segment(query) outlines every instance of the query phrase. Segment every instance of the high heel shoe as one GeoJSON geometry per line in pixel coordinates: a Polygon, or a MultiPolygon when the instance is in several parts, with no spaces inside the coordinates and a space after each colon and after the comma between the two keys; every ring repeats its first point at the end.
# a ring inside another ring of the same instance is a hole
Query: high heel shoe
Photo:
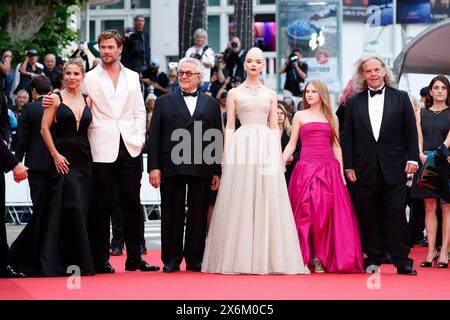
{"type": "MultiPolygon", "coordinates": [[[[448,267],[448,255],[444,260],[444,261],[438,261],[437,266],[439,268],[443,268],[447,269],[448,267]],[[447,262],[444,262],[445,260],[447,262]]],[[[443,257],[445,257],[444,255],[443,257]]]]}
{"type": "Polygon", "coordinates": [[[433,263],[436,263],[439,257],[439,252],[436,252],[436,253],[433,258],[431,262],[427,260],[426,260],[422,262],[421,262],[420,266],[423,268],[428,268],[432,267],[433,263]]]}
{"type": "Polygon", "coordinates": [[[315,270],[315,273],[324,273],[325,271],[319,259],[318,258],[314,258],[313,261],[314,266],[315,270]]]}

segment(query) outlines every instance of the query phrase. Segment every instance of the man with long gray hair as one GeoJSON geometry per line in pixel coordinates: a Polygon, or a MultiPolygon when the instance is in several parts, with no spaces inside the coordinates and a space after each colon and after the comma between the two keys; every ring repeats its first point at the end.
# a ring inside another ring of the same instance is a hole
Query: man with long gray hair
{"type": "Polygon", "coordinates": [[[408,258],[410,248],[408,226],[405,213],[406,203],[406,188],[407,174],[416,173],[418,166],[418,140],[414,114],[408,94],[393,87],[395,83],[391,71],[381,58],[375,56],[359,60],[354,78],[356,86],[360,92],[347,101],[344,130],[344,160],[347,178],[352,184],[353,200],[359,221],[363,252],[367,255],[364,266],[368,273],[379,271],[379,265],[383,262],[385,249],[389,252],[398,274],[413,275],[417,274],[413,267],[413,260],[408,258]],[[384,238],[384,230],[387,230],[388,242],[384,238]],[[389,243],[389,248],[385,248],[385,243],[389,243]]]}

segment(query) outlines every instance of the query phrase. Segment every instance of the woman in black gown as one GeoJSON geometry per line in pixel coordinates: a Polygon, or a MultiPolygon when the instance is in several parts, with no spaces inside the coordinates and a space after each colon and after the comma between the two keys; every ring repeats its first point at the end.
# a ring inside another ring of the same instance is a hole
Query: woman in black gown
{"type": "MultiPolygon", "coordinates": [[[[428,153],[437,149],[441,144],[446,142],[450,133],[450,83],[446,76],[442,75],[438,75],[431,80],[428,89],[428,93],[425,104],[425,108],[420,109],[416,114],[419,142],[419,157],[422,164],[424,164],[428,153]]],[[[448,268],[448,262],[449,258],[448,249],[450,245],[450,204],[439,198],[439,196],[432,191],[425,188],[419,188],[417,185],[418,173],[416,173],[411,191],[411,195],[416,198],[420,198],[424,199],[425,209],[425,224],[427,236],[428,248],[427,258],[421,263],[421,267],[427,268],[432,267],[435,262],[439,268],[448,268]],[[440,251],[436,243],[438,224],[438,220],[436,212],[438,204],[440,205],[442,214],[442,243],[440,251]]]]}
{"type": "Polygon", "coordinates": [[[87,133],[92,117],[90,109],[92,103],[90,99],[82,95],[80,91],[80,86],[84,76],[83,63],[81,59],[73,59],[68,62],[64,69],[64,80],[67,88],[58,93],[53,106],[45,109],[42,121],[41,132],[44,140],[54,160],[51,171],[51,177],[32,217],[28,224],[13,244],[11,248],[12,263],[17,269],[29,276],[59,276],[72,275],[68,271],[68,266],[76,266],[83,275],[91,275],[95,274],[88,235],[87,219],[88,217],[92,159],[87,133]]]}

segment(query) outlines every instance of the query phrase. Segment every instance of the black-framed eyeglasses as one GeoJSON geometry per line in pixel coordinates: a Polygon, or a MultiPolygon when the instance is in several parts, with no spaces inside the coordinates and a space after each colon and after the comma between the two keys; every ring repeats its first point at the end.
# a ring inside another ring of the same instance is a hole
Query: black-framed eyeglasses
{"type": "Polygon", "coordinates": [[[177,73],[179,77],[183,77],[181,76],[186,75],[186,77],[190,78],[192,75],[197,74],[201,74],[197,72],[198,73],[193,73],[190,71],[178,71],[177,73]]]}

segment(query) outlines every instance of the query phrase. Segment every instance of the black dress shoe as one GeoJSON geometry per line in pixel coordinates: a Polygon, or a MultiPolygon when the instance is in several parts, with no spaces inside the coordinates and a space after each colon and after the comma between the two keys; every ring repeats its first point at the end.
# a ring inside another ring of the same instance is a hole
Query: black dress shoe
{"type": "Polygon", "coordinates": [[[163,272],[169,273],[176,272],[180,271],[180,269],[179,265],[164,265],[163,270],[163,272]]]}
{"type": "Polygon", "coordinates": [[[189,271],[200,272],[201,270],[201,263],[197,263],[199,264],[187,264],[186,266],[186,270],[189,271]]]}
{"type": "Polygon", "coordinates": [[[448,267],[448,262],[446,263],[442,262],[438,262],[437,265],[438,268],[443,268],[447,269],[448,267]]]}
{"type": "Polygon", "coordinates": [[[421,239],[423,240],[419,240],[417,243],[418,246],[423,247],[427,247],[428,245],[428,243],[426,239],[421,239]]]}
{"type": "Polygon", "coordinates": [[[96,273],[99,274],[111,274],[115,273],[115,270],[109,262],[107,262],[102,265],[96,268],[96,273]]]}
{"type": "Polygon", "coordinates": [[[397,274],[406,275],[410,275],[414,276],[417,275],[417,271],[411,267],[407,267],[409,268],[397,268],[397,274]]]}
{"type": "Polygon", "coordinates": [[[5,268],[0,271],[0,278],[23,278],[26,276],[22,273],[14,271],[10,265],[7,265],[5,268]]]}
{"type": "Polygon", "coordinates": [[[121,256],[123,253],[123,248],[119,246],[113,246],[111,252],[111,256],[121,256]]]}
{"type": "Polygon", "coordinates": [[[383,258],[383,263],[386,264],[392,264],[392,260],[390,255],[387,253],[386,253],[383,258]]]}
{"type": "Polygon", "coordinates": [[[161,269],[157,266],[152,266],[143,260],[141,260],[136,263],[132,261],[128,260],[127,260],[125,264],[125,270],[128,271],[134,271],[139,270],[143,272],[147,272],[158,271],[161,269]]]}

